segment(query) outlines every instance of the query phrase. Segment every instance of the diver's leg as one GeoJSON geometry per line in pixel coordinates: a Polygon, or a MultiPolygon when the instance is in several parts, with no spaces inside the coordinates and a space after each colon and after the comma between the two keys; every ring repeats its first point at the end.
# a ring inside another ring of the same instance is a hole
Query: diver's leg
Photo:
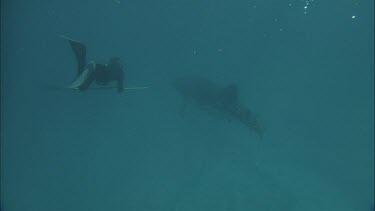
{"type": "Polygon", "coordinates": [[[87,78],[82,84],[82,85],[79,86],[79,90],[82,91],[86,90],[87,89],[88,89],[91,84],[95,79],[95,72],[91,72],[91,74],[90,72],[87,78]]]}
{"type": "Polygon", "coordinates": [[[96,62],[92,62],[88,64],[86,68],[88,68],[88,74],[84,82],[79,86],[79,90],[83,91],[84,90],[88,89],[88,88],[92,82],[98,78],[98,72],[97,67],[95,63],[96,62]]]}

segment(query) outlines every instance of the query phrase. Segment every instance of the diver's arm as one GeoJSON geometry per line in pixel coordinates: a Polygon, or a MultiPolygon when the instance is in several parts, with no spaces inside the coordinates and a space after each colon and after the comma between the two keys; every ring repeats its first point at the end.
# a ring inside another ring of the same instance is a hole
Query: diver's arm
{"type": "Polygon", "coordinates": [[[123,82],[124,84],[124,74],[122,70],[120,71],[119,71],[117,79],[117,90],[118,92],[122,92],[124,89],[123,82]]]}
{"type": "Polygon", "coordinates": [[[117,91],[119,92],[123,92],[124,91],[123,84],[123,80],[118,80],[117,84],[118,82],[117,91]]]}

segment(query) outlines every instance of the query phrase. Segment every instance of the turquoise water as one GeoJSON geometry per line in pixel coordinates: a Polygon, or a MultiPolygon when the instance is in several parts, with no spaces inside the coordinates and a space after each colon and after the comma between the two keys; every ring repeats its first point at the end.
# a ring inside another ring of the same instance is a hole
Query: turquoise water
{"type": "Polygon", "coordinates": [[[1,7],[1,211],[77,210],[184,211],[256,210],[315,211],[368,211],[374,208],[374,11],[373,0],[345,0],[341,1],[301,0],[177,1],[148,1],[106,0],[79,1],[3,0],[1,7]],[[233,83],[237,84],[241,101],[260,116],[266,129],[262,140],[237,121],[229,121],[219,114],[184,99],[171,85],[176,78],[190,74],[200,75],[224,86],[233,83]],[[75,61],[68,43],[58,34],[62,34],[87,44],[89,58],[103,63],[113,55],[121,57],[125,64],[126,87],[149,86],[143,90],[130,90],[120,95],[112,90],[90,90],[84,93],[50,87],[65,87],[75,78],[75,61]],[[187,108],[181,116],[181,107],[187,108]]]}

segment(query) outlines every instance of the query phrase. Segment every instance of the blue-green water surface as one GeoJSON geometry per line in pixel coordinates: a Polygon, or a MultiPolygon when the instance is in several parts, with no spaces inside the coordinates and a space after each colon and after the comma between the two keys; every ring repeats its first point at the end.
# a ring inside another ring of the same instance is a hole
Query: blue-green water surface
{"type": "Polygon", "coordinates": [[[370,0],[244,0],[230,1],[218,0],[160,1],[144,0],[3,0],[1,4],[1,211],[80,211],[85,210],[138,211],[367,211],[374,208],[374,2],[370,0]],[[237,84],[241,102],[260,116],[265,129],[262,140],[237,121],[231,121],[203,106],[184,100],[172,85],[175,78],[192,74],[209,79],[220,85],[237,84]],[[89,61],[105,62],[112,56],[120,56],[125,65],[126,87],[147,86],[149,89],[131,90],[119,94],[112,90],[90,90],[83,92],[51,88],[68,86],[74,79],[76,64],[68,42],[61,38],[60,33],[87,45],[89,61]]]}

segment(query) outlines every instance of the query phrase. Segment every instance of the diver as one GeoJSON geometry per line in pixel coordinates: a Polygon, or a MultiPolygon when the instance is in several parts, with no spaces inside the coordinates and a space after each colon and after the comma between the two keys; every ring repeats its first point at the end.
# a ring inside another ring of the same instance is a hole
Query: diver
{"type": "Polygon", "coordinates": [[[82,91],[87,90],[94,80],[98,86],[108,86],[109,83],[113,81],[117,81],[117,91],[121,93],[124,89],[123,82],[124,84],[124,78],[123,65],[122,65],[119,57],[112,57],[107,64],[99,64],[92,61],[86,64],[86,46],[79,42],[73,40],[64,36],[61,36],[68,40],[75,55],[77,62],[77,79],[67,88],[76,89],[82,91]]]}

